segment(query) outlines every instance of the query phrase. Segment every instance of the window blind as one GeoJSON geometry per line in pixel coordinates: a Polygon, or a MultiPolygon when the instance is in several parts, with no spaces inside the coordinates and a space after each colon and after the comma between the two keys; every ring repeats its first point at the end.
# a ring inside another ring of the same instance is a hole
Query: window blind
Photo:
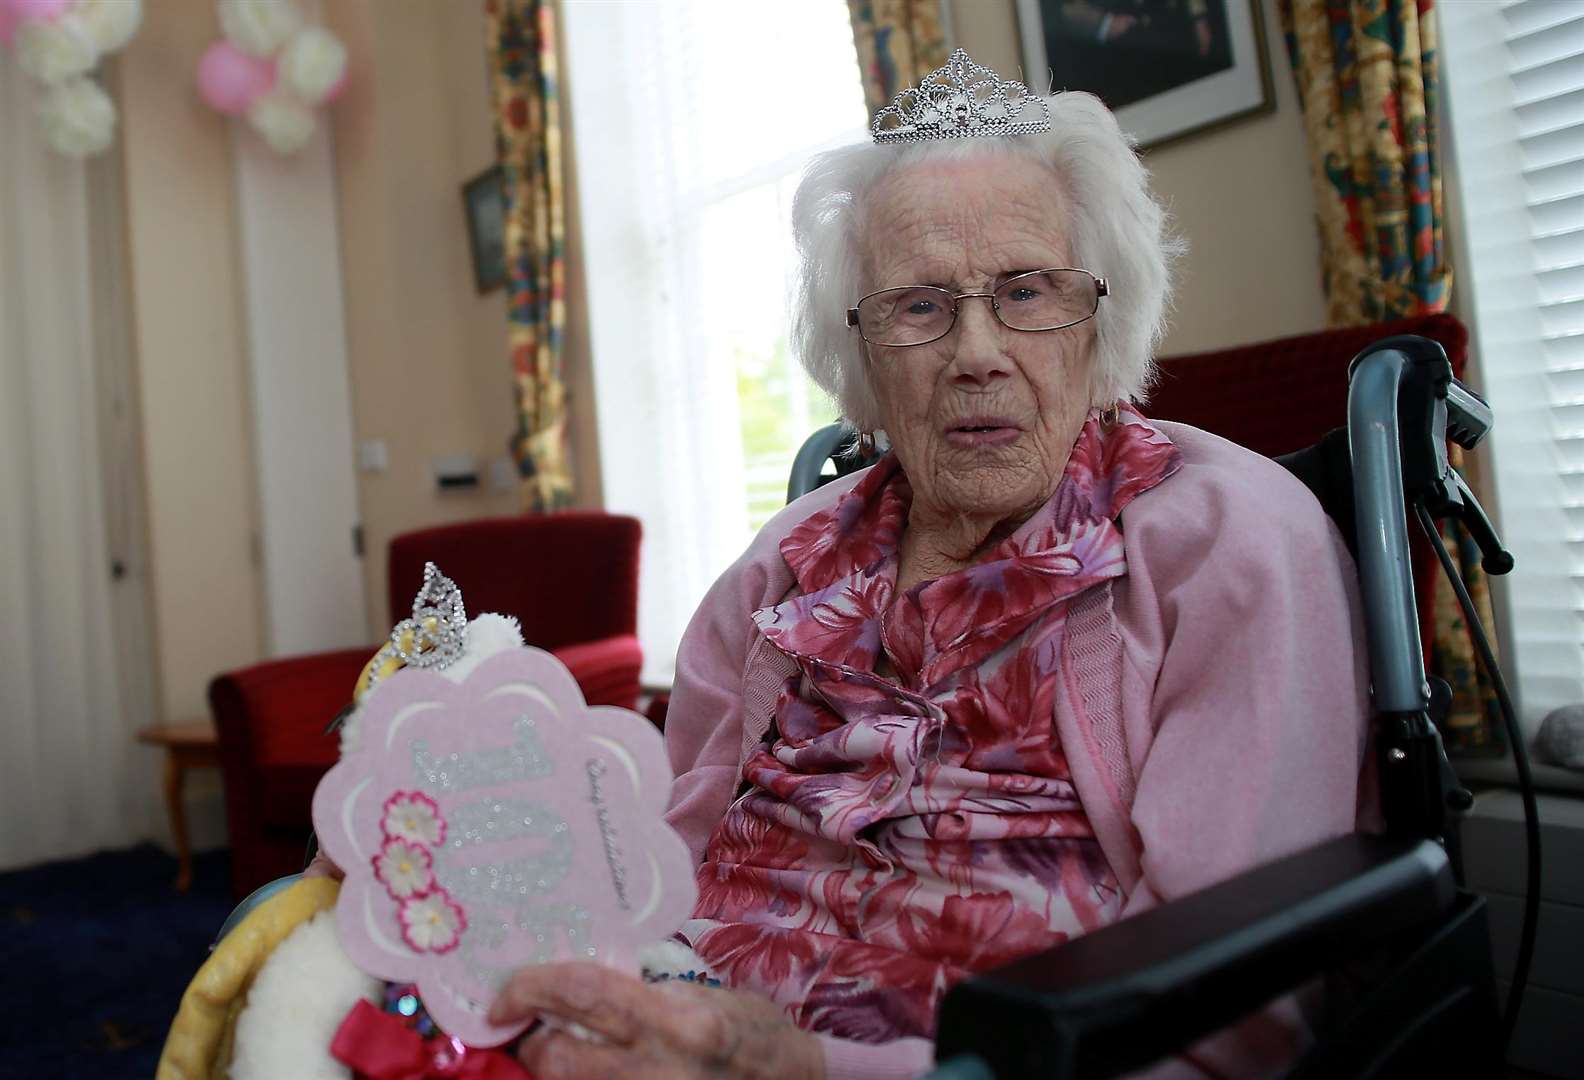
{"type": "Polygon", "coordinates": [[[1521,718],[1529,733],[1557,705],[1584,700],[1584,4],[1574,0],[1520,0],[1501,4],[1441,3],[1447,115],[1462,206],[1463,235],[1458,266],[1465,313],[1470,314],[1479,370],[1498,419],[1490,440],[1499,524],[1518,565],[1506,583],[1504,667],[1515,673],[1521,718]]]}

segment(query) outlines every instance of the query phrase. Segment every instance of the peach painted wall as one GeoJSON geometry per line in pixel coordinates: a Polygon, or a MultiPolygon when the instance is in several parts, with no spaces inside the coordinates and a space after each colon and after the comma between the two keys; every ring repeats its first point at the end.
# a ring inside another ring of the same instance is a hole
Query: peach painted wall
{"type": "MultiPolygon", "coordinates": [[[[1156,191],[1165,201],[1190,249],[1179,270],[1176,310],[1162,352],[1166,354],[1200,350],[1321,329],[1324,325],[1324,303],[1319,274],[1319,251],[1305,137],[1291,71],[1279,31],[1274,0],[1261,0],[1266,45],[1277,109],[1149,151],[1144,156],[1156,191]]],[[[952,11],[955,40],[975,58],[1006,74],[1022,70],[1014,0],[954,0],[952,11]]]]}

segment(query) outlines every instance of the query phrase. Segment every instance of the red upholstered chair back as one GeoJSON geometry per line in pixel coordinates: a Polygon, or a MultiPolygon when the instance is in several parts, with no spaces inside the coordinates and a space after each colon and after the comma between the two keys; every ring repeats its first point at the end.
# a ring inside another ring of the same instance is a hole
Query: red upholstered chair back
{"type": "Polygon", "coordinates": [[[1361,327],[1324,331],[1220,350],[1160,358],[1161,377],[1143,411],[1153,418],[1182,422],[1212,432],[1266,456],[1284,454],[1314,444],[1329,431],[1346,423],[1347,366],[1355,355],[1372,342],[1391,335],[1416,334],[1438,341],[1446,351],[1456,376],[1461,377],[1467,358],[1468,331],[1454,316],[1439,314],[1361,327]]]}
{"type": "Polygon", "coordinates": [[[423,564],[431,560],[460,587],[470,617],[488,611],[517,617],[527,644],[549,650],[614,636],[636,634],[641,526],[635,518],[595,512],[561,512],[480,520],[413,531],[391,541],[388,577],[391,623],[409,616],[413,599],[422,584],[423,564]]]}
{"type": "MultiPolygon", "coordinates": [[[[1300,450],[1317,442],[1328,432],[1346,423],[1348,365],[1356,354],[1373,342],[1393,335],[1418,334],[1441,343],[1457,377],[1461,377],[1467,361],[1468,330],[1452,315],[1439,314],[1354,328],[1322,331],[1222,350],[1160,358],[1161,377],[1143,411],[1153,418],[1182,422],[1206,430],[1269,457],[1300,450]]],[[[1412,521],[1408,529],[1422,644],[1428,664],[1433,644],[1435,561],[1430,547],[1412,521]]]]}

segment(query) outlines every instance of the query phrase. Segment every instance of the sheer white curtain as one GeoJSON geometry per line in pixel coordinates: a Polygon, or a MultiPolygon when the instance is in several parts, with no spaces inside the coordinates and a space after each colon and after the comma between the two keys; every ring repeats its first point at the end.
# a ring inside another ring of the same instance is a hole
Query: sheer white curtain
{"type": "Polygon", "coordinates": [[[787,290],[795,264],[789,224],[790,199],[803,167],[816,151],[867,136],[863,97],[846,0],[800,0],[796,4],[735,0],[669,0],[665,4],[567,0],[564,6],[569,110],[578,172],[578,198],[591,331],[605,507],[640,517],[645,527],[639,623],[649,681],[668,682],[680,633],[711,582],[738,555],[785,489],[786,471],[798,441],[835,415],[810,395],[787,350],[787,290]]]}
{"type": "Polygon", "coordinates": [[[158,823],[158,755],[135,744],[134,730],[149,720],[147,672],[131,670],[147,644],[121,640],[115,627],[141,628],[119,615],[108,528],[129,516],[120,507],[107,512],[105,454],[116,442],[99,367],[116,340],[119,247],[95,239],[95,229],[118,229],[113,206],[95,205],[115,193],[99,174],[114,163],[83,164],[62,158],[45,147],[33,120],[34,90],[8,56],[0,60],[0,316],[0,764],[0,869],[132,843],[153,835],[158,823]]]}

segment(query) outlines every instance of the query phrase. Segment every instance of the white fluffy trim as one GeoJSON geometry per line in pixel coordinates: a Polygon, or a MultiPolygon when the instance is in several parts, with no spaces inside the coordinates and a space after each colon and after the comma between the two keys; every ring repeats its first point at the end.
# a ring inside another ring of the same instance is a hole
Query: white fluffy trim
{"type": "MultiPolygon", "coordinates": [[[[507,650],[523,646],[523,641],[519,623],[514,617],[493,613],[482,613],[468,623],[466,647],[462,656],[449,666],[439,670],[439,674],[460,685],[484,660],[507,650]]],[[[361,710],[356,710],[347,717],[340,730],[340,743],[342,756],[357,747],[361,710]]]]}
{"type": "Polygon", "coordinates": [[[321,912],[297,928],[277,946],[257,976],[237,1025],[231,1080],[350,1080],[350,1070],[330,1056],[329,1046],[343,1019],[360,998],[377,1003],[382,983],[356,970],[335,937],[334,911],[321,912]]]}
{"type": "Polygon", "coordinates": [[[713,973],[691,947],[669,938],[640,949],[638,955],[641,971],[646,980],[655,981],[666,978],[679,978],[690,973],[714,978],[713,973]]]}
{"type": "Polygon", "coordinates": [[[523,642],[519,622],[513,617],[492,613],[482,613],[468,624],[466,649],[461,657],[439,672],[455,683],[461,684],[483,661],[504,651],[522,646],[523,642]]]}

